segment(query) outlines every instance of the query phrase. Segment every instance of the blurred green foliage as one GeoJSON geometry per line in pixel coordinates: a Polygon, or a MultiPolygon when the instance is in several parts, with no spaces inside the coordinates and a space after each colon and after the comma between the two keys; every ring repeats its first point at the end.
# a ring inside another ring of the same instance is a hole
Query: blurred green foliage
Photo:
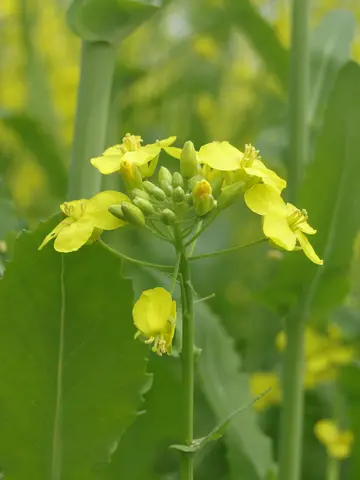
{"type": "MultiPolygon", "coordinates": [[[[250,382],[255,372],[268,372],[281,379],[281,350],[275,345],[288,306],[299,303],[307,320],[322,336],[308,338],[308,352],[325,347],[319,361],[326,367],[311,371],[309,357],[307,367],[315,379],[306,393],[303,480],[325,479],[326,453],[313,434],[314,423],[321,418],[332,418],[353,430],[355,437],[353,456],[342,464],[341,479],[358,479],[360,470],[360,389],[357,353],[334,367],[330,360],[328,325],[337,327],[345,347],[357,352],[360,338],[359,230],[359,101],[360,9],[357,1],[324,0],[312,2],[311,83],[308,113],[312,150],[305,169],[300,206],[309,210],[311,224],[320,231],[314,244],[325,260],[324,270],[316,270],[296,253],[288,255],[264,244],[223,257],[199,261],[194,269],[194,284],[199,298],[216,292],[216,296],[197,309],[197,346],[203,349],[197,365],[195,436],[204,436],[234,409],[248,403],[260,386],[250,382]]],[[[141,135],[146,143],[172,135],[178,136],[178,145],[191,138],[197,147],[209,140],[229,140],[242,150],[245,142],[255,144],[270,167],[286,177],[288,138],[289,2],[264,0],[198,0],[191,2],[170,1],[125,37],[119,46],[109,122],[108,145],[116,143],[128,132],[141,135]]],[[[176,480],[179,454],[167,447],[179,441],[182,419],[179,402],[180,372],[178,358],[150,358],[146,369],[155,376],[141,406],[139,390],[143,386],[146,349],[132,339],[130,282],[119,278],[120,264],[97,246],[65,258],[65,272],[70,271],[68,288],[73,307],[66,322],[66,343],[89,341],[86,361],[93,370],[91,389],[68,401],[64,443],[79,441],[81,448],[70,451],[80,471],[65,478],[93,478],[137,480],[176,480]],[[84,425],[81,418],[76,401],[89,406],[99,401],[105,416],[84,425]],[[99,311],[103,317],[98,339],[88,338],[99,311]],[[93,461],[106,462],[108,455],[113,460],[95,471],[93,461]],[[145,410],[125,431],[137,409],[145,410]],[[106,387],[120,382],[108,398],[106,387]],[[106,428],[115,417],[117,430],[106,428]],[[103,437],[104,446],[91,443],[103,437]],[[82,314],[83,326],[75,324],[82,314]]],[[[57,209],[65,198],[78,77],[80,41],[66,25],[64,0],[3,0],[0,6],[0,41],[3,46],[0,67],[0,273],[13,253],[14,233],[25,227],[34,228],[57,209]]],[[[30,459],[45,471],[45,452],[52,447],[49,435],[50,404],[54,395],[56,343],[59,333],[59,273],[61,257],[49,249],[40,254],[35,251],[47,227],[41,225],[35,233],[22,235],[15,245],[15,258],[0,286],[1,369],[0,424],[3,440],[0,444],[0,465],[11,479],[40,478],[29,463],[20,463],[19,457],[30,459]],[[40,344],[46,347],[41,363],[38,357],[40,344]],[[19,435],[29,427],[33,435],[19,435]],[[36,404],[41,400],[44,404],[40,413],[36,404]]],[[[197,480],[268,480],[278,458],[280,397],[276,402],[269,398],[264,411],[248,410],[237,415],[224,438],[203,448],[196,465],[197,480]]],[[[208,230],[197,246],[197,254],[258,239],[261,223],[240,204],[233,207],[208,230]]],[[[125,253],[159,262],[173,262],[171,250],[131,229],[107,235],[108,242],[125,253]]],[[[169,280],[123,264],[124,275],[133,279],[135,296],[143,289],[169,280]]],[[[103,178],[105,188],[118,184],[117,175],[103,178]]],[[[85,365],[73,358],[68,366],[71,372],[85,365]]],[[[178,161],[166,156],[165,164],[174,171],[178,161]]]]}

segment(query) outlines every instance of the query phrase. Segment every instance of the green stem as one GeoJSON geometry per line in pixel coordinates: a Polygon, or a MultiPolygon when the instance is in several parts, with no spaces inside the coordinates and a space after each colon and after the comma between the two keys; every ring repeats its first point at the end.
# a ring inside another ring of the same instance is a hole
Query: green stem
{"type": "MultiPolygon", "coordinates": [[[[304,344],[305,330],[305,316],[299,311],[287,317],[285,324],[285,330],[287,341],[283,364],[284,370],[283,385],[284,395],[282,416],[279,471],[279,480],[300,480],[302,449],[303,395],[304,344]]],[[[292,13],[292,36],[289,107],[290,137],[290,143],[288,167],[288,181],[289,199],[292,203],[296,203],[298,186],[301,179],[303,167],[306,161],[308,145],[308,130],[306,113],[308,102],[309,64],[308,32],[309,0],[293,0],[292,13]]]]}
{"type": "Polygon", "coordinates": [[[103,247],[104,248],[110,252],[123,260],[139,265],[156,269],[163,270],[172,270],[174,267],[170,265],[155,264],[150,262],[144,261],[130,257],[122,253],[115,250],[107,244],[101,240],[99,240],[99,242],[103,247]]]}
{"type": "Polygon", "coordinates": [[[328,457],[326,480],[339,480],[340,476],[340,463],[337,459],[330,457],[328,457]]]}
{"type": "Polygon", "coordinates": [[[195,235],[189,240],[185,243],[186,248],[187,247],[193,243],[215,220],[220,212],[218,211],[216,211],[207,223],[201,227],[199,231],[198,229],[195,235]]]}
{"type": "Polygon", "coordinates": [[[225,254],[229,253],[245,248],[261,243],[267,240],[266,238],[262,238],[255,241],[251,242],[247,244],[239,245],[237,246],[219,250],[212,252],[189,257],[190,261],[203,259],[225,254]]]}
{"type": "MultiPolygon", "coordinates": [[[[182,314],[183,321],[182,334],[182,350],[181,354],[182,366],[182,387],[184,419],[183,436],[183,440],[186,445],[191,445],[193,441],[194,398],[194,294],[191,282],[191,277],[190,266],[186,251],[186,247],[183,242],[182,235],[179,229],[174,228],[176,249],[180,256],[180,266],[179,270],[180,274],[182,314]]],[[[193,454],[182,452],[181,467],[181,480],[193,480],[193,473],[194,467],[193,454]]]]}
{"type": "Polygon", "coordinates": [[[95,156],[101,155],[105,147],[111,90],[116,57],[116,49],[107,42],[90,42],[84,41],[82,47],[80,81],[78,89],[78,96],[74,135],[71,159],[68,195],[69,199],[90,197],[99,192],[101,185],[101,174],[90,164],[90,159],[95,156]]]}

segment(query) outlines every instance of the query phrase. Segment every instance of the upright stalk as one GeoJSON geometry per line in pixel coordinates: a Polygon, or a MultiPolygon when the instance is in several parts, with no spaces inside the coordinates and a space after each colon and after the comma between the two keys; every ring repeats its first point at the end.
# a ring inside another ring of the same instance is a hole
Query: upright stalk
{"type": "Polygon", "coordinates": [[[105,145],[107,130],[112,82],[116,57],[116,49],[107,42],[90,42],[84,41],[82,45],[80,79],[78,91],[77,107],[70,170],[68,199],[90,197],[99,192],[101,185],[101,174],[89,163],[92,157],[99,155],[103,152],[105,145]]]}
{"type": "MultiPolygon", "coordinates": [[[[292,17],[292,37],[290,83],[289,111],[290,135],[290,148],[288,160],[288,185],[290,201],[296,204],[297,190],[302,174],[302,170],[306,160],[308,144],[308,129],[306,113],[308,101],[309,67],[308,28],[309,0],[293,0],[292,17]]],[[[304,344],[305,324],[304,315],[299,315],[295,312],[285,320],[285,330],[287,341],[284,357],[284,369],[283,386],[284,394],[279,474],[279,480],[299,480],[300,476],[302,449],[303,392],[304,344]]]]}
{"type": "MultiPolygon", "coordinates": [[[[181,355],[182,365],[182,393],[183,397],[182,406],[184,413],[184,422],[183,439],[186,445],[190,445],[193,440],[194,397],[194,296],[191,281],[191,275],[189,261],[187,255],[186,248],[183,243],[181,233],[175,229],[175,239],[176,249],[180,256],[180,264],[179,269],[181,292],[182,316],[183,321],[182,332],[182,351],[181,355]]],[[[194,466],[192,453],[182,452],[181,467],[181,480],[193,480],[193,472],[194,466]]]]}

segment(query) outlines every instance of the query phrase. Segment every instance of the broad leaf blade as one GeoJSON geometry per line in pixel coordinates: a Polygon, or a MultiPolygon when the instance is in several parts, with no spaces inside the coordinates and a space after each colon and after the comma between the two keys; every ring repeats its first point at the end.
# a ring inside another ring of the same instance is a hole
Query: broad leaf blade
{"type": "Polygon", "coordinates": [[[324,17],[322,21],[313,32],[311,40],[311,74],[309,106],[308,114],[309,124],[313,124],[317,117],[322,115],[324,108],[326,104],[326,100],[334,84],[338,71],[350,58],[350,48],[355,32],[355,19],[351,12],[344,10],[334,10],[327,13],[324,17]]]}
{"type": "MultiPolygon", "coordinates": [[[[198,305],[196,312],[196,345],[202,349],[197,366],[203,390],[207,399],[218,419],[222,421],[242,405],[250,404],[253,400],[249,390],[249,378],[247,374],[240,372],[240,358],[236,352],[232,341],[216,317],[206,305],[198,305]]],[[[273,464],[270,439],[263,434],[258,426],[256,413],[252,409],[248,409],[240,415],[233,418],[225,435],[226,441],[229,447],[231,478],[238,478],[239,471],[236,465],[239,459],[243,460],[242,465],[243,471],[247,462],[251,463],[250,469],[253,475],[256,471],[256,478],[265,479],[273,464]]]]}
{"type": "Polygon", "coordinates": [[[49,247],[38,253],[37,248],[43,237],[54,225],[53,221],[39,227],[36,233],[24,233],[17,242],[14,258],[0,283],[1,322],[0,345],[2,360],[0,364],[0,427],[3,433],[0,440],[0,460],[6,478],[14,480],[28,478],[44,480],[65,478],[71,480],[98,478],[96,472],[104,462],[108,462],[121,435],[133,420],[141,400],[141,392],[146,380],[145,367],[145,348],[133,340],[133,327],[131,319],[132,295],[131,283],[120,276],[120,260],[98,245],[84,248],[77,253],[62,256],[49,247]]]}
{"type": "Polygon", "coordinates": [[[130,34],[134,29],[157,12],[162,1],[146,0],[72,0],[67,11],[67,19],[72,30],[84,40],[91,41],[106,41],[110,43],[117,43],[123,38],[130,34]]]}
{"type": "Polygon", "coordinates": [[[354,241],[358,230],[358,215],[360,198],[358,194],[360,183],[360,138],[357,127],[360,123],[360,66],[350,61],[341,71],[330,97],[323,129],[319,137],[314,159],[308,166],[300,197],[300,207],[308,209],[310,224],[318,229],[318,233],[310,239],[319,255],[324,258],[324,267],[317,267],[306,259],[302,252],[294,252],[287,254],[276,279],[268,290],[266,296],[270,304],[283,312],[298,305],[306,299],[308,314],[311,303],[324,316],[329,310],[341,303],[348,291],[348,278],[354,241]]]}

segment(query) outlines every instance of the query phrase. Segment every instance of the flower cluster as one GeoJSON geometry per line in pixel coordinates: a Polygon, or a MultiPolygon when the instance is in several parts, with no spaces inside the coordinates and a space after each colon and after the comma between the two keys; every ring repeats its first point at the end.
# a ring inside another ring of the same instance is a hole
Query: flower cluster
{"type": "Polygon", "coordinates": [[[338,460],[342,460],[350,456],[353,442],[354,442],[354,434],[349,430],[343,430],[338,427],[335,422],[329,419],[322,419],[316,423],[314,430],[315,434],[318,439],[326,448],[328,456],[338,460]]]}
{"type": "MultiPolygon", "coordinates": [[[[89,199],[74,200],[60,205],[66,217],[44,240],[40,248],[55,238],[54,247],[58,252],[72,252],[99,239],[103,230],[112,230],[128,224],[145,228],[156,236],[175,244],[179,235],[188,246],[197,235],[194,231],[200,231],[203,222],[210,222],[222,211],[242,197],[249,208],[263,219],[264,236],[285,250],[302,250],[313,263],[323,264],[305,235],[317,233],[307,222],[307,213],[284,201],[281,196],[287,182],[263,164],[258,151],[251,145],[245,145],[244,153],[225,141],[205,144],[197,152],[191,141],[187,141],[182,148],[174,147],[175,137],[159,140],[152,144],[144,145],[140,136],[126,134],[121,143],[106,149],[102,155],[91,159],[92,165],[105,175],[119,172],[123,180],[127,195],[114,191],[104,191],[89,199]],[[179,160],[179,171],[172,173],[163,166],[156,170],[160,154],[163,150],[179,160]]],[[[174,305],[167,291],[156,289],[143,293],[134,308],[134,322],[140,334],[154,342],[154,350],[160,354],[170,352],[175,323],[174,305]]]]}

